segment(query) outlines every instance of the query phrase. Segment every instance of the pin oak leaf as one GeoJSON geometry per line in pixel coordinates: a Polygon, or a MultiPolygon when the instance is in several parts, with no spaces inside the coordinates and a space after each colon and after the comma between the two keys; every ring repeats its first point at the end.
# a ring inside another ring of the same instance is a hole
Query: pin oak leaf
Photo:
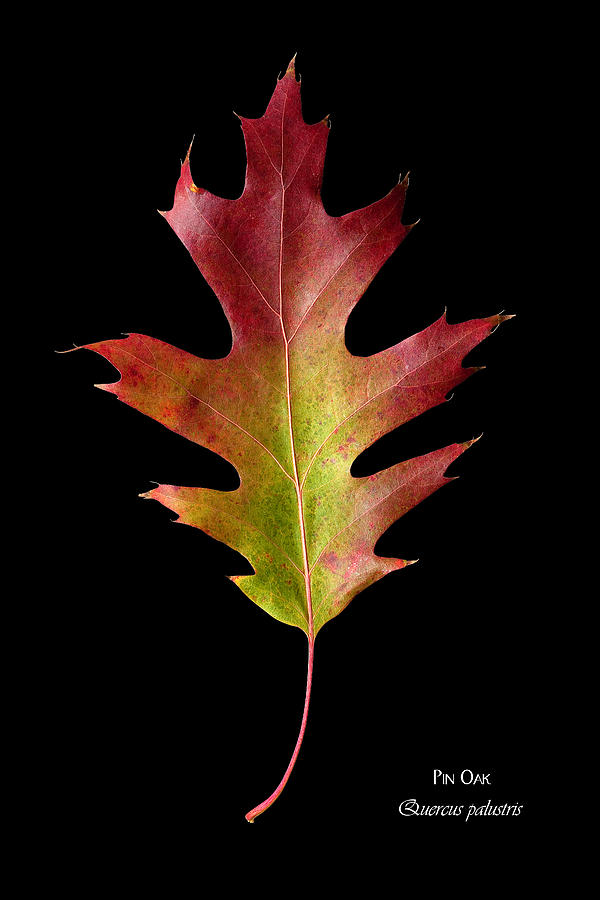
{"type": "Polygon", "coordinates": [[[255,574],[232,577],[242,591],[272,617],[303,630],[308,638],[308,666],[305,705],[298,740],[286,772],[274,793],[245,816],[250,822],[269,807],[283,790],[295,763],[305,731],[311,688],[315,637],[324,624],[339,614],[356,594],[386,574],[409,564],[406,560],[376,556],[373,549],[378,537],[396,520],[445,483],[445,470],[472,442],[453,444],[362,478],[350,476],[353,459],[384,434],[444,401],[449,391],[477,369],[461,367],[464,357],[506,317],[497,315],[450,325],[444,316],[419,333],[371,357],[354,357],[345,346],[344,333],[350,312],[380,268],[410,232],[401,219],[408,180],[402,180],[385,197],[365,208],[337,217],[326,214],[320,192],[329,121],[305,124],[301,110],[300,92],[293,61],[278,82],[265,114],[259,119],[241,118],[247,156],[246,184],[238,200],[219,198],[193,183],[188,155],[183,162],[172,209],[162,214],[188,250],[224,308],[234,339],[227,358],[203,359],[141,333],[84,345],[109,360],[122,375],[118,382],[98,386],[181,435],[216,452],[235,466],[241,480],[237,490],[226,491],[161,484],[146,494],[177,513],[180,522],[197,527],[246,556],[255,574]]]}

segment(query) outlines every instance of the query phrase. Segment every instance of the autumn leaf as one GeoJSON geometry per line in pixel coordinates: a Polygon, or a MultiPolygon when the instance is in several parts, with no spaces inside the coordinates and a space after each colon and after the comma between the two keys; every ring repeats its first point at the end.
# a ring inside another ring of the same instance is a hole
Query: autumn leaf
{"type": "Polygon", "coordinates": [[[309,642],[305,706],[297,743],[282,780],[270,796],[245,816],[251,822],[275,801],[289,778],[303,740],[310,699],[315,637],[324,624],[339,614],[356,594],[386,574],[409,565],[409,561],[374,555],[376,539],[396,520],[446,482],[445,469],[473,442],[457,443],[358,479],[349,473],[354,459],[379,437],[445,400],[447,393],[477,369],[462,367],[463,357],[507,317],[499,315],[449,325],[444,315],[422,332],[370,357],[354,357],[345,346],[344,335],[348,315],[377,272],[412,228],[400,220],[409,179],[402,180],[384,197],[368,207],[337,217],[326,214],[319,192],[329,127],[327,119],[308,126],[301,114],[300,89],[292,62],[278,83],[264,116],[257,119],[240,118],[248,156],[244,193],[236,200],[219,198],[193,183],[188,155],[183,163],[172,209],[164,214],[224,307],[234,340],[228,357],[212,360],[199,358],[154,338],[138,334],[85,345],[111,362],[122,374],[119,382],[97,385],[181,435],[216,452],[236,466],[241,484],[234,492],[162,484],[142,496],[156,500],[177,513],[180,521],[201,529],[246,556],[255,574],[232,577],[242,591],[274,618],[303,630],[309,642]]]}

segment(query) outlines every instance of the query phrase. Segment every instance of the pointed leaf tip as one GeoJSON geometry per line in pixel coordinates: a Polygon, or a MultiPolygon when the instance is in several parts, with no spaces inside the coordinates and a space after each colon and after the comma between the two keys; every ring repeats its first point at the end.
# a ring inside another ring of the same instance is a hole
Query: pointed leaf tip
{"type": "Polygon", "coordinates": [[[61,355],[74,352],[75,350],[82,349],[82,347],[78,345],[74,345],[73,347],[65,350],[59,351],[61,350],[54,350],[54,353],[61,355]]]}
{"type": "Polygon", "coordinates": [[[507,314],[501,313],[496,316],[492,317],[491,316],[491,320],[496,319],[496,323],[493,329],[492,328],[492,333],[497,330],[502,323],[515,317],[516,314],[507,314]]]}
{"type": "Polygon", "coordinates": [[[288,76],[292,76],[296,80],[295,62],[297,53],[295,53],[289,63],[287,67],[285,75],[288,76]]]}
{"type": "Polygon", "coordinates": [[[480,440],[483,436],[483,432],[480,435],[468,441],[464,442],[463,442],[462,446],[464,450],[468,449],[474,444],[480,440]]]}

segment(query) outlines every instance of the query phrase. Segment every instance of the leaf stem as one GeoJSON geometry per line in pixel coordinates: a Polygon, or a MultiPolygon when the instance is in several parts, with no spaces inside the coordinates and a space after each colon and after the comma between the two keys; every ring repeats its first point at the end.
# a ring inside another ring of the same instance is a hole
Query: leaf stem
{"type": "Polygon", "coordinates": [[[254,822],[255,818],[262,813],[272,805],[282,792],[288,780],[296,762],[302,743],[306,727],[310,700],[312,680],[314,653],[314,636],[308,635],[308,658],[306,688],[303,716],[297,741],[291,758],[285,773],[281,781],[277,787],[268,798],[245,815],[246,820],[251,823],[254,822]]]}

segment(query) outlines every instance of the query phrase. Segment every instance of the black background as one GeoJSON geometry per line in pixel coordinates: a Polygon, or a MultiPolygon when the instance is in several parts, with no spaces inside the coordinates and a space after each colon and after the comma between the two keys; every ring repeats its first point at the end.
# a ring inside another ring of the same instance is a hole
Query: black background
{"type": "Polygon", "coordinates": [[[192,167],[196,184],[233,199],[242,190],[245,164],[241,128],[231,109],[250,117],[262,115],[279,74],[296,50],[306,119],[333,116],[322,194],[328,213],[338,215],[378,199],[408,170],[412,171],[404,221],[422,220],[379,274],[349,319],[346,343],[355,354],[371,354],[425,327],[447,309],[450,322],[504,311],[518,314],[469,355],[467,364],[488,366],[456,390],[452,399],[383,439],[354,464],[357,476],[483,432],[483,438],[452,466],[457,479],[394,525],[377,544],[378,553],[421,561],[369,588],[320,633],[316,646],[314,689],[307,733],[296,769],[280,800],[253,825],[274,839],[297,830],[378,832],[401,844],[426,838],[430,846],[473,840],[520,842],[539,828],[545,731],[541,666],[542,622],[548,613],[538,575],[548,564],[535,538],[541,524],[539,452],[546,426],[533,399],[537,326],[547,311],[536,291],[534,192],[544,105],[544,54],[529,22],[513,27],[498,15],[481,20],[373,13],[363,21],[299,10],[278,28],[268,16],[208,18],[200,8],[81,24],[77,39],[60,41],[39,75],[31,116],[36,125],[37,184],[54,184],[44,274],[49,288],[43,324],[47,353],[53,520],[43,547],[48,590],[36,621],[47,638],[37,709],[45,750],[38,774],[49,822],[59,810],[74,825],[105,836],[108,855],[132,844],[195,853],[206,822],[221,841],[248,829],[243,813],[266,797],[279,781],[296,739],[304,694],[306,642],[301,632],[276,622],[248,600],[224,575],[249,570],[242,557],[193,528],[173,528],[170,511],[137,498],[153,481],[233,489],[238,481],[232,466],[91,387],[117,377],[109,364],[91,352],[55,355],[53,351],[137,330],[206,357],[226,355],[231,337],[220,305],[158,210],[170,208],[180,163],[195,133],[192,167]],[[399,802],[413,797],[424,803],[523,804],[520,818],[412,819],[398,815],[399,802]],[[433,787],[433,768],[491,773],[492,788],[433,787]]]}

